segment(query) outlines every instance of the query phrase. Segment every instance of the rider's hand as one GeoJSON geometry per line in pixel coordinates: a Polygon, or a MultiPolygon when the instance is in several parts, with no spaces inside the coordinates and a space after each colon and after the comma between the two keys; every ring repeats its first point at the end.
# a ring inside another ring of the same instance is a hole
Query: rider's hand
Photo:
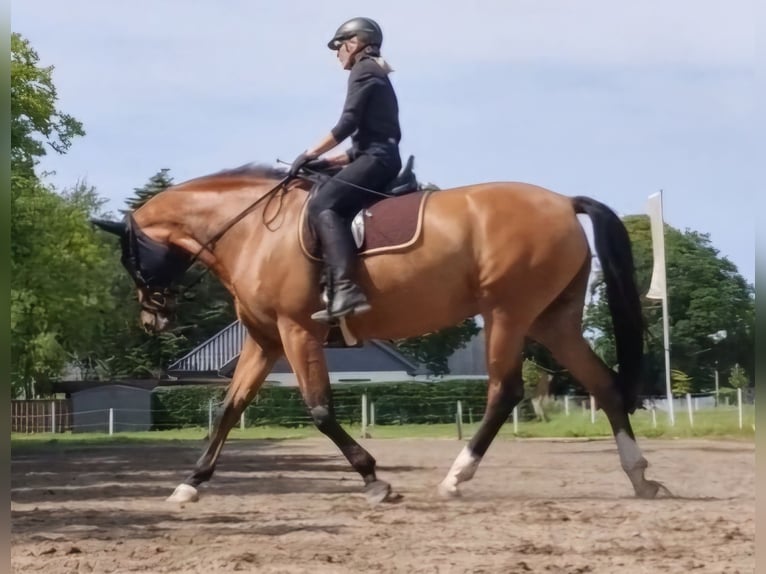
{"type": "Polygon", "coordinates": [[[322,171],[332,166],[332,162],[327,159],[313,159],[304,164],[303,168],[304,167],[313,171],[322,171]]]}
{"type": "Polygon", "coordinates": [[[311,160],[315,158],[306,152],[302,152],[292,163],[288,173],[290,177],[295,177],[303,166],[311,160]]]}

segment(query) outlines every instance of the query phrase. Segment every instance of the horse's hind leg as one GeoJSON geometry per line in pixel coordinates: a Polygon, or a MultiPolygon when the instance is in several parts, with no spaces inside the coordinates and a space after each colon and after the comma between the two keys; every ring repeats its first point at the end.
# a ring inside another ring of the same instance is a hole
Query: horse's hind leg
{"type": "Polygon", "coordinates": [[[501,309],[496,309],[484,315],[485,322],[487,367],[489,376],[487,402],[483,420],[478,430],[459,454],[438,489],[443,496],[455,496],[459,494],[457,485],[472,478],[481,460],[501,427],[507,420],[514,407],[522,400],[524,392],[521,371],[523,359],[524,326],[517,319],[501,309]]]}
{"type": "Polygon", "coordinates": [[[627,411],[615,382],[615,375],[600,358],[596,355],[583,337],[581,323],[582,303],[584,292],[573,286],[539,317],[531,329],[530,336],[548,348],[558,363],[565,367],[595,398],[608,417],[617,445],[622,467],[633,485],[636,495],[643,498],[654,498],[662,486],[657,482],[645,479],[644,472],[648,465],[636,442],[627,411]]]}
{"type": "Polygon", "coordinates": [[[390,499],[391,489],[389,484],[376,478],[376,460],[345,431],[338,422],[335,415],[331,388],[324,353],[322,340],[315,334],[296,322],[288,319],[278,321],[286,356],[296,376],[305,402],[318,430],[332,440],[355,470],[362,476],[365,484],[365,494],[369,503],[376,503],[390,499]]]}
{"type": "Polygon", "coordinates": [[[207,448],[196,464],[193,472],[174,492],[167,500],[173,502],[191,502],[198,500],[197,486],[211,478],[214,472],[217,460],[230,430],[240,418],[241,414],[256,394],[277,359],[281,354],[281,350],[276,346],[265,348],[248,335],[245,339],[236,369],[224,400],[223,406],[216,418],[207,448]]]}

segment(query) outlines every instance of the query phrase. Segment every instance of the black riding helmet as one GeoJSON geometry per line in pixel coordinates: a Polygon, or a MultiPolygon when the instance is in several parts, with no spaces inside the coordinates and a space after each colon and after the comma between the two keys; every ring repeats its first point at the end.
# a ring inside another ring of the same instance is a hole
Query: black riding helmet
{"type": "Polygon", "coordinates": [[[327,44],[331,50],[338,50],[343,42],[357,36],[364,44],[381,47],[383,39],[382,31],[379,25],[371,19],[363,17],[357,17],[347,21],[340,26],[331,40],[327,44]]]}

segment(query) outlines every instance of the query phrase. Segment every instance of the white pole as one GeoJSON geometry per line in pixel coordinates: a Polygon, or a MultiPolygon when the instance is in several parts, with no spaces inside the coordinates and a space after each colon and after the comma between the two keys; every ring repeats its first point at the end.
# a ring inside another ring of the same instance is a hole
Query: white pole
{"type": "Polygon", "coordinates": [[[654,406],[652,406],[651,411],[652,415],[652,419],[653,427],[655,428],[657,427],[656,410],[654,406]]]}
{"type": "Polygon", "coordinates": [[[667,295],[665,293],[662,300],[663,316],[664,346],[666,374],[666,392],[668,399],[668,413],[671,426],[675,426],[675,420],[673,398],[671,387],[670,362],[669,339],[669,327],[667,295]]]}
{"type": "Polygon", "coordinates": [[[518,406],[514,407],[514,408],[512,412],[513,416],[513,422],[514,434],[518,434],[518,406]]]}
{"type": "Polygon", "coordinates": [[[56,434],[56,405],[55,401],[51,401],[51,430],[52,434],[56,434]]]}
{"type": "Polygon", "coordinates": [[[245,414],[244,409],[242,413],[241,412],[240,423],[240,427],[243,432],[245,429],[245,414]]]}
{"type": "Polygon", "coordinates": [[[462,405],[460,400],[458,400],[457,403],[456,417],[456,421],[458,440],[462,440],[463,436],[462,429],[462,405]]]}
{"type": "Polygon", "coordinates": [[[367,408],[367,396],[364,392],[361,397],[361,407],[362,411],[361,416],[361,434],[362,438],[366,438],[367,434],[367,417],[368,413],[367,408]]]}
{"type": "Polygon", "coordinates": [[[691,393],[687,393],[686,395],[687,403],[688,414],[689,418],[690,426],[694,427],[693,412],[691,393]]]}
{"type": "Polygon", "coordinates": [[[209,437],[212,437],[213,427],[213,398],[209,399],[208,417],[209,427],[209,431],[208,433],[209,437]]]}
{"type": "Polygon", "coordinates": [[[669,328],[667,285],[665,258],[665,241],[662,196],[662,191],[650,196],[647,208],[650,219],[654,264],[650,288],[646,295],[649,299],[662,299],[664,352],[665,358],[666,392],[668,403],[668,413],[671,426],[675,425],[674,407],[671,384],[669,328]]]}
{"type": "Polygon", "coordinates": [[[564,402],[565,412],[566,416],[569,416],[569,397],[570,396],[566,395],[564,397],[564,402]]]}
{"type": "Polygon", "coordinates": [[[719,375],[717,367],[717,363],[716,362],[715,379],[715,406],[718,407],[719,405],[719,375]]]}
{"type": "Polygon", "coordinates": [[[593,395],[590,395],[590,405],[591,423],[595,425],[595,415],[596,411],[595,406],[595,399],[593,395]]]}
{"type": "Polygon", "coordinates": [[[110,436],[114,434],[114,410],[113,408],[109,408],[109,434],[110,436]]]}
{"type": "Polygon", "coordinates": [[[742,393],[742,389],[738,387],[737,391],[738,405],[739,428],[741,430],[743,427],[743,414],[742,393]]]}
{"type": "Polygon", "coordinates": [[[375,426],[375,406],[374,401],[370,401],[370,425],[371,427],[375,426]]]}

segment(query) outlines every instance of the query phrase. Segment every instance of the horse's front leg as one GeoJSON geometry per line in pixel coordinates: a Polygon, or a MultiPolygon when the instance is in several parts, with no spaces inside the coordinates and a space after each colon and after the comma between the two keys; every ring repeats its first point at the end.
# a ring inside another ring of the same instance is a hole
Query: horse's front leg
{"type": "Polygon", "coordinates": [[[207,448],[197,462],[193,471],[185,481],[179,485],[167,500],[173,502],[194,502],[198,500],[197,487],[203,482],[210,480],[214,472],[219,455],[230,430],[236,424],[245,408],[252,400],[281,353],[279,345],[263,346],[248,334],[244,342],[237,366],[221,409],[216,417],[207,448]]]}
{"type": "Polygon", "coordinates": [[[342,428],[335,416],[331,389],[321,336],[322,327],[311,325],[305,326],[293,320],[285,318],[278,321],[279,328],[286,356],[291,365],[299,384],[302,395],[317,428],[335,443],[355,470],[361,475],[365,484],[365,495],[370,503],[375,504],[392,498],[390,485],[376,478],[376,460],[342,428]]]}

